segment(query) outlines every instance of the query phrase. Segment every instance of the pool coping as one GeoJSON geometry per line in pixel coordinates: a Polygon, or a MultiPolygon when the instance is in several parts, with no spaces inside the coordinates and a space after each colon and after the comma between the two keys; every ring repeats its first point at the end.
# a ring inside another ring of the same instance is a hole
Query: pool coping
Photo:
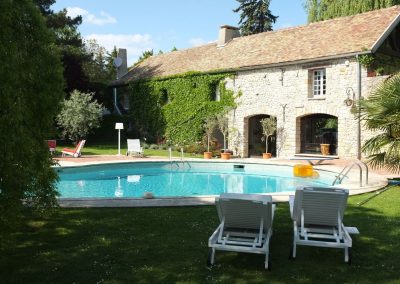
{"type": "MultiPolygon", "coordinates": [[[[171,196],[151,198],[57,198],[60,207],[67,208],[120,207],[153,207],[176,206],[186,206],[213,205],[216,195],[206,195],[208,196],[185,197],[171,197],[171,196]]],[[[349,182],[343,183],[337,187],[348,189],[350,195],[355,195],[375,191],[386,186],[388,183],[387,177],[369,172],[369,181],[368,185],[360,188],[358,184],[359,171],[355,169],[349,172],[349,182]]],[[[57,167],[67,167],[65,168],[110,164],[127,163],[174,162],[183,162],[178,158],[169,159],[167,158],[150,158],[152,159],[116,160],[81,162],[77,163],[72,160],[64,161],[58,161],[57,167]]],[[[265,160],[252,158],[224,160],[216,159],[207,160],[196,158],[185,158],[185,162],[192,162],[233,163],[258,164],[269,165],[292,166],[300,163],[297,161],[295,162],[286,160],[274,159],[265,160]]],[[[287,202],[293,191],[273,193],[267,194],[272,196],[273,202],[287,202]]],[[[338,173],[343,169],[335,165],[323,164],[314,167],[313,169],[338,173]]]]}

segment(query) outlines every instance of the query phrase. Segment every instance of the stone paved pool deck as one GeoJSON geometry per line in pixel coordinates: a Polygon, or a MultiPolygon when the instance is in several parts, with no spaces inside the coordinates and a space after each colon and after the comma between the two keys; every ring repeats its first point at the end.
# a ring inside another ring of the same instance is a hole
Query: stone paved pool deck
{"type": "MultiPolygon", "coordinates": [[[[197,197],[168,197],[148,199],[140,198],[98,198],[94,199],[86,198],[79,199],[71,198],[60,198],[59,203],[61,207],[143,207],[166,206],[184,206],[205,205],[214,203],[215,196],[201,196],[197,197]]],[[[57,157],[54,159],[58,161],[59,166],[68,167],[113,163],[142,162],[166,162],[171,161],[165,157],[137,157],[110,155],[94,155],[92,156],[83,156],[79,158],[63,157],[57,157]]],[[[399,176],[390,173],[384,170],[369,169],[368,185],[359,186],[359,170],[355,166],[349,173],[349,179],[339,187],[349,189],[350,195],[359,194],[379,190],[387,185],[387,179],[399,176]]],[[[260,158],[235,158],[228,160],[215,159],[207,160],[196,158],[191,158],[185,157],[185,161],[193,161],[227,163],[253,163],[277,165],[287,165],[292,166],[296,164],[308,164],[307,161],[296,161],[285,159],[272,158],[267,160],[260,158]]],[[[326,161],[320,165],[314,166],[314,170],[322,170],[331,171],[339,173],[345,166],[352,163],[353,160],[337,159],[326,161]]],[[[289,195],[286,191],[285,193],[275,193],[271,194],[274,202],[287,202],[289,195]]],[[[173,158],[172,161],[180,161],[180,158],[173,158]]]]}

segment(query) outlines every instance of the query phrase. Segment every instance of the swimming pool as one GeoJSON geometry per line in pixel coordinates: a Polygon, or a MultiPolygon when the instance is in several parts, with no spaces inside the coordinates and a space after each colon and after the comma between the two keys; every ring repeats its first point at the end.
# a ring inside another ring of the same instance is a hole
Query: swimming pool
{"type": "Polygon", "coordinates": [[[289,166],[236,163],[184,162],[135,162],[131,163],[108,164],[77,167],[70,167],[58,168],[60,180],[57,186],[61,198],[126,198],[143,197],[146,192],[150,192],[156,197],[185,197],[218,195],[225,192],[236,193],[274,193],[294,191],[297,186],[313,185],[330,186],[335,177],[333,172],[319,171],[319,178],[298,178],[293,176],[293,168],[289,166]]]}

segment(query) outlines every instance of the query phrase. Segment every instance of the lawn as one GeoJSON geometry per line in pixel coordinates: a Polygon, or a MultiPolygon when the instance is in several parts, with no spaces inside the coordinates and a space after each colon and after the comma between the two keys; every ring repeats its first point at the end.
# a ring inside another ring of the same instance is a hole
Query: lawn
{"type": "MultiPolygon", "coordinates": [[[[118,143],[112,144],[107,144],[105,143],[101,144],[95,143],[97,144],[90,144],[90,142],[87,142],[84,147],[82,151],[82,155],[114,155],[118,154],[118,143]]],[[[144,156],[150,156],[169,157],[169,151],[160,149],[144,149],[144,156]]],[[[64,147],[71,148],[75,147],[71,144],[58,144],[56,150],[56,155],[61,155],[61,152],[64,147]]],[[[199,158],[204,157],[201,155],[197,155],[189,153],[184,153],[184,157],[189,158],[187,157],[194,158],[194,157],[199,158]]],[[[127,148],[126,142],[121,144],[121,154],[126,154],[127,148]]],[[[181,152],[177,151],[172,151],[172,157],[181,157],[181,152]]]]}
{"type": "Polygon", "coordinates": [[[206,241],[218,224],[215,206],[158,208],[80,209],[57,209],[52,216],[45,218],[35,218],[27,213],[22,223],[14,228],[9,234],[1,233],[0,262],[0,277],[2,283],[215,283],[393,283],[399,283],[400,243],[400,187],[393,187],[370,200],[361,207],[356,204],[375,194],[368,194],[350,197],[344,223],[348,226],[357,226],[362,235],[353,237],[353,265],[344,264],[343,250],[323,248],[299,247],[297,259],[293,260],[288,259],[292,235],[292,227],[289,217],[287,202],[278,205],[274,222],[274,233],[271,244],[272,272],[263,269],[264,256],[256,255],[217,252],[215,266],[207,269],[206,262],[208,250],[206,241]]]}

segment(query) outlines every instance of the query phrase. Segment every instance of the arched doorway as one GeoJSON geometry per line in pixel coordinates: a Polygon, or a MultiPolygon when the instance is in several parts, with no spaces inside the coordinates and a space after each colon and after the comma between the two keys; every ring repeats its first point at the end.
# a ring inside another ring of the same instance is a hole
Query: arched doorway
{"type": "Polygon", "coordinates": [[[325,114],[312,114],[300,118],[300,153],[321,154],[321,147],[325,146],[320,144],[324,144],[329,150],[329,155],[337,155],[337,142],[338,124],[338,120],[336,116],[325,114]]]}
{"type": "MultiPolygon", "coordinates": [[[[263,133],[261,123],[262,119],[270,117],[269,115],[256,115],[249,118],[248,123],[248,157],[255,156],[262,156],[262,153],[266,153],[266,144],[264,139],[263,141],[263,133]]],[[[272,153],[273,156],[276,156],[276,135],[274,135],[269,137],[268,142],[268,152],[272,153]]]]}

